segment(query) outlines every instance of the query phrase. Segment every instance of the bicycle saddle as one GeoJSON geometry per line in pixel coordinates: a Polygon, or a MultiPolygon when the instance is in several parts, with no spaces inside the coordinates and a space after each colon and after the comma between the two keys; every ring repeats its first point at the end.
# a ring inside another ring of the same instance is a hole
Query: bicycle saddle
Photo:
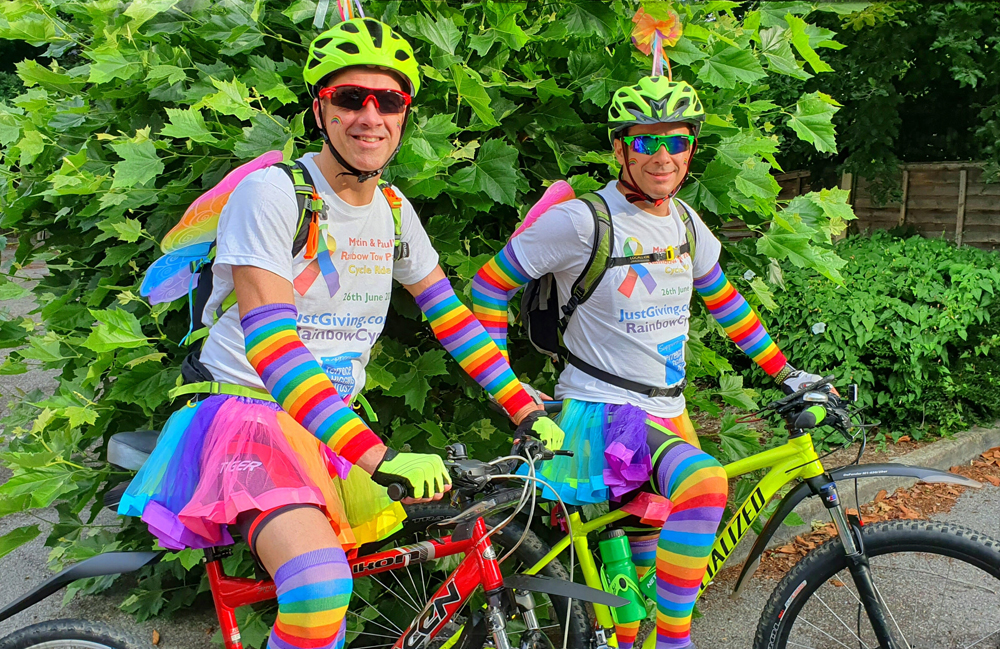
{"type": "Polygon", "coordinates": [[[107,454],[108,462],[116,467],[126,470],[137,471],[148,458],[155,446],[159,435],[159,431],[149,430],[141,430],[118,433],[112,436],[107,447],[107,454]]]}

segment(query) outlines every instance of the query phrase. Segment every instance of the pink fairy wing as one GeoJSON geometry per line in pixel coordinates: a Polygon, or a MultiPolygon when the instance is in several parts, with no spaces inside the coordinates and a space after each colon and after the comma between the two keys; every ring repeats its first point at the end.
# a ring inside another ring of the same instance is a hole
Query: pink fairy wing
{"type": "Polygon", "coordinates": [[[231,193],[242,179],[253,172],[280,162],[283,158],[282,151],[270,151],[238,167],[227,174],[217,185],[200,196],[188,207],[179,223],[170,230],[161,243],[161,250],[166,254],[194,244],[211,242],[215,239],[219,216],[231,193]]]}
{"type": "Polygon", "coordinates": [[[523,222],[516,230],[512,236],[515,237],[528,227],[542,214],[552,206],[559,203],[574,199],[575,195],[573,188],[567,181],[559,180],[549,186],[540,199],[528,211],[523,222]]]}

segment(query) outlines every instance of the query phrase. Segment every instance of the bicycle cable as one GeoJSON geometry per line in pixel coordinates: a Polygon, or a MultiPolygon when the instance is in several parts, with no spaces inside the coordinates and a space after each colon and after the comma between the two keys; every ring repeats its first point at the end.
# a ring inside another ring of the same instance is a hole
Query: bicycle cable
{"type": "MultiPolygon", "coordinates": [[[[549,488],[554,494],[569,524],[570,519],[570,514],[568,508],[561,497],[552,487],[547,481],[537,477],[514,474],[501,474],[490,477],[493,479],[519,479],[537,483],[549,488]]],[[[570,582],[574,582],[575,568],[575,546],[572,525],[568,525],[568,530],[570,554],[570,582]]],[[[567,597],[567,616],[564,634],[563,649],[568,649],[569,621],[569,612],[571,611],[573,600],[571,597],[567,597]]],[[[487,537],[494,532],[492,529],[487,537]]]]}

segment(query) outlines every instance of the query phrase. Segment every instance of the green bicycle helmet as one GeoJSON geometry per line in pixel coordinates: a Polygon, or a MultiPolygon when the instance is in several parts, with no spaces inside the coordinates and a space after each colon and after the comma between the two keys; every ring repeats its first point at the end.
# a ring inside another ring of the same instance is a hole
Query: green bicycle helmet
{"type": "Polygon", "coordinates": [[[614,94],[609,111],[609,136],[612,141],[625,129],[633,125],[678,122],[690,123],[693,127],[695,138],[699,134],[701,126],[706,117],[703,106],[694,88],[684,81],[671,81],[665,76],[643,77],[636,85],[622,87],[614,94]]]}
{"type": "Polygon", "coordinates": [[[369,18],[355,18],[342,22],[317,36],[311,44],[303,73],[303,77],[311,97],[316,97],[317,87],[328,75],[344,68],[354,66],[378,66],[396,72],[409,82],[411,96],[415,96],[419,88],[418,66],[411,45],[385,23],[369,18]]]}

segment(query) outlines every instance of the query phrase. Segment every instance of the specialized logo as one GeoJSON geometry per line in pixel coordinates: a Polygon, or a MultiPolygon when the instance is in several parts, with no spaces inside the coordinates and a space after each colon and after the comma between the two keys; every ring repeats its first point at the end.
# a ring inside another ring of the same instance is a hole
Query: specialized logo
{"type": "MultiPolygon", "coordinates": [[[[618,291],[627,297],[631,298],[637,280],[641,279],[649,295],[655,291],[657,284],[651,273],[642,264],[631,264],[627,274],[621,285],[618,287],[618,291]]],[[[623,252],[624,256],[628,257],[636,255],[641,255],[643,249],[641,243],[633,237],[628,237],[623,244],[623,252]]]]}
{"type": "Polygon", "coordinates": [[[328,231],[327,223],[321,223],[319,227],[319,238],[317,256],[295,279],[293,285],[298,294],[304,296],[314,283],[318,277],[322,274],[328,288],[330,298],[334,297],[340,289],[340,281],[338,272],[333,262],[333,254],[337,248],[336,240],[328,231]]]}
{"type": "Polygon", "coordinates": [[[724,564],[741,539],[749,529],[766,505],[766,499],[758,486],[733,517],[725,529],[715,542],[700,591],[704,590],[724,564]]]}
{"type": "Polygon", "coordinates": [[[461,603],[461,597],[454,580],[449,580],[446,585],[447,591],[439,597],[435,598],[421,616],[410,628],[402,639],[401,647],[405,649],[413,649],[423,646],[435,629],[448,619],[449,615],[448,606],[461,603]]]}

